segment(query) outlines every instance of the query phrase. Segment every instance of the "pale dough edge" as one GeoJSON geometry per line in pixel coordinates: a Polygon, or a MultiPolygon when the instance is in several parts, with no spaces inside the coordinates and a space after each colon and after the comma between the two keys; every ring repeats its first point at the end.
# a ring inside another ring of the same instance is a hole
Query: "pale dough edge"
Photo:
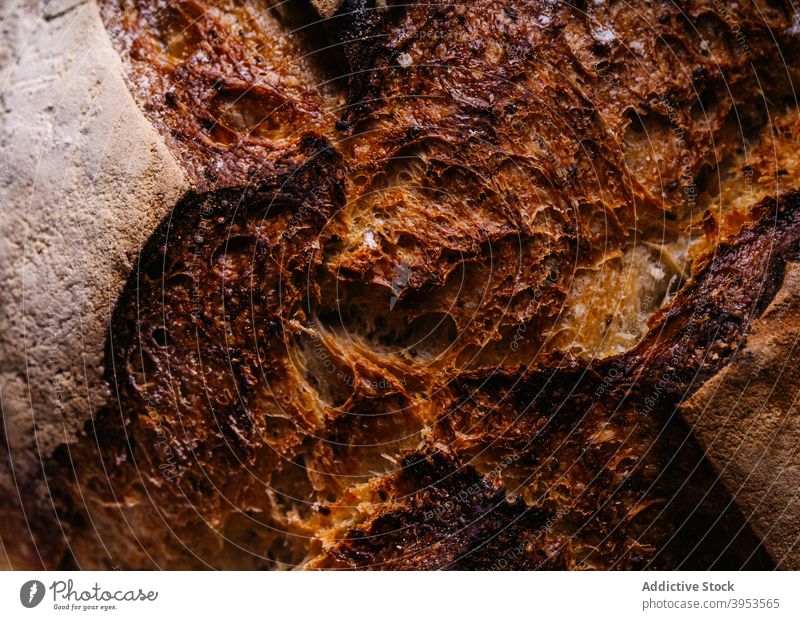
{"type": "MultiPolygon", "coordinates": [[[[102,380],[104,351],[110,315],[142,245],[190,186],[187,177],[161,137],[136,104],[125,82],[123,65],[103,25],[96,1],[61,0],[44,4],[3,0],[0,16],[0,205],[0,388],[8,453],[0,464],[0,491],[5,499],[0,508],[0,567],[36,568],[46,559],[49,545],[36,531],[40,556],[30,539],[28,522],[37,510],[52,516],[53,508],[41,469],[59,445],[71,443],[110,394],[102,380]],[[18,494],[26,501],[27,517],[19,511],[18,494]]],[[[65,543],[61,531],[51,531],[53,554],[65,543]]]]}

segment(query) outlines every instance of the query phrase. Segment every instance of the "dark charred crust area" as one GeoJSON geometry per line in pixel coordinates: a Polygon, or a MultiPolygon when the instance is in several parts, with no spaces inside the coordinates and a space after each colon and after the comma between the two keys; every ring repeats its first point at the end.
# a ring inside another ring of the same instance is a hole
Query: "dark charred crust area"
{"type": "MultiPolygon", "coordinates": [[[[100,491],[98,501],[113,501],[114,489],[133,484],[131,494],[160,499],[140,516],[150,528],[158,529],[194,513],[198,519],[224,513],[232,531],[238,529],[237,518],[249,527],[260,522],[272,498],[263,481],[285,460],[291,460],[304,435],[321,424],[317,411],[305,405],[286,348],[287,310],[300,308],[309,275],[320,256],[313,251],[325,223],[343,202],[341,158],[323,142],[311,141],[304,146],[308,156],[304,164],[275,184],[190,196],[177,206],[146,246],[114,316],[109,343],[107,373],[119,401],[88,430],[103,450],[103,464],[113,468],[82,472],[86,484],[100,491]],[[235,488],[230,472],[243,466],[253,478],[253,488],[235,488]],[[241,502],[252,503],[254,514],[230,515],[241,502]]],[[[219,540],[210,539],[207,553],[217,555],[219,540]]],[[[142,551],[167,558],[166,548],[142,551]]],[[[276,490],[275,503],[285,500],[276,490]]]]}
{"type": "Polygon", "coordinates": [[[76,463],[77,485],[61,494],[75,565],[128,567],[482,569],[766,568],[772,565],[675,410],[678,405],[729,362],[781,285],[785,264],[797,259],[800,201],[793,191],[800,120],[789,100],[791,56],[795,50],[788,7],[740,4],[723,12],[714,2],[623,4],[480,0],[470,5],[348,2],[325,25],[281,5],[232,1],[211,7],[198,2],[103,4],[106,23],[128,63],[132,90],[193,176],[198,191],[176,207],[143,250],[114,314],[105,366],[115,399],[90,427],[76,463]],[[317,62],[329,44],[331,61],[317,62]]]}
{"type": "Polygon", "coordinates": [[[489,568],[562,569],[568,567],[557,546],[543,546],[537,539],[547,527],[546,515],[530,508],[520,499],[509,503],[504,489],[494,476],[481,476],[473,467],[461,465],[452,455],[434,448],[426,452],[415,452],[404,457],[402,471],[394,481],[396,491],[406,498],[372,519],[367,527],[355,528],[326,555],[331,568],[375,568],[397,570],[485,570],[489,568]]]}
{"type": "Polygon", "coordinates": [[[348,107],[338,125],[338,130],[349,131],[356,120],[372,111],[379,104],[384,73],[397,62],[396,29],[403,16],[404,10],[393,5],[406,6],[410,4],[396,1],[383,3],[383,7],[374,0],[345,0],[335,15],[325,23],[325,27],[341,50],[347,77],[348,95],[348,107]]]}
{"type": "MultiPolygon", "coordinates": [[[[669,387],[673,398],[684,397],[714,374],[735,354],[751,321],[760,316],[772,300],[783,282],[786,262],[798,260],[798,210],[799,196],[793,192],[781,200],[767,199],[754,209],[756,224],[742,230],[734,239],[720,243],[711,254],[700,261],[699,271],[685,286],[672,304],[660,310],[652,317],[648,336],[624,358],[628,369],[641,365],[642,374],[668,372],[674,375],[669,387]]],[[[641,385],[641,377],[633,370],[629,375],[630,386],[641,385]]]]}

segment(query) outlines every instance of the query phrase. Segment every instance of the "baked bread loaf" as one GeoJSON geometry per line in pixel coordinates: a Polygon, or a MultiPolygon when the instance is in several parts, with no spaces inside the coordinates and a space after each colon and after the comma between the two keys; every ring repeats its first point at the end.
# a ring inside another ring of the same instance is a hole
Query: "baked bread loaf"
{"type": "Polygon", "coordinates": [[[465,4],[240,0],[90,0],[43,13],[34,3],[14,8],[4,25],[3,80],[4,220],[2,268],[10,285],[2,304],[1,537],[8,565],[20,568],[595,569],[800,568],[800,467],[794,411],[800,227],[800,117],[795,94],[800,16],[791,0],[755,1],[550,2],[546,0],[479,0],[465,4]],[[31,111],[30,94],[46,92],[31,111]]]}

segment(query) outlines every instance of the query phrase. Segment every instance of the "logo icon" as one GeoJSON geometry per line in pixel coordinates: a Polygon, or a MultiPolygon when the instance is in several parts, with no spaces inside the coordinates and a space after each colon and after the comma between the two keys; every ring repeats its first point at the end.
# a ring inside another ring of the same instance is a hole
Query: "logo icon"
{"type": "Polygon", "coordinates": [[[41,581],[35,580],[30,580],[23,584],[20,590],[20,600],[23,606],[27,608],[32,608],[37,606],[43,600],[45,593],[45,586],[41,581]]]}

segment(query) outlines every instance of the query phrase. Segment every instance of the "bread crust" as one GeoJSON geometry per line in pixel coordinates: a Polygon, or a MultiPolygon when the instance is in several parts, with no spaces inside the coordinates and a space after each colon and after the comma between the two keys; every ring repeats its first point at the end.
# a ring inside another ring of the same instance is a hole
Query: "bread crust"
{"type": "Polygon", "coordinates": [[[312,0],[312,3],[319,14],[324,19],[328,19],[334,16],[340,8],[343,3],[343,0],[312,0]]]}
{"type": "MultiPolygon", "coordinates": [[[[469,16],[461,7],[398,9],[352,0],[317,8],[342,46],[347,102],[336,124],[330,118],[339,101],[299,82],[281,57],[294,43],[258,51],[282,22],[260,22],[251,40],[239,39],[216,10],[203,13],[191,2],[175,16],[158,3],[103,3],[104,19],[127,63],[131,87],[163,141],[122,91],[121,73],[90,2],[85,28],[103,41],[97,65],[112,67],[110,100],[132,126],[97,120],[86,148],[96,155],[98,138],[113,135],[126,162],[105,161],[90,200],[73,187],[47,190],[75,208],[65,239],[86,251],[76,275],[93,274],[90,311],[73,300],[62,324],[82,326],[81,340],[42,330],[64,365],[80,349],[89,370],[68,372],[63,392],[80,395],[79,380],[98,390],[93,401],[107,404],[85,436],[77,437],[92,408],[78,398],[65,414],[71,426],[65,438],[52,415],[42,421],[52,438],[42,454],[62,453],[46,479],[59,481],[57,507],[71,544],[64,566],[125,567],[489,568],[501,557],[507,568],[767,567],[771,565],[684,427],[670,416],[675,405],[709,380],[683,409],[741,506],[778,561],[794,566],[794,518],[775,520],[787,505],[771,495],[764,504],[740,472],[753,460],[720,461],[716,431],[722,413],[697,415],[728,403],[707,394],[731,359],[729,395],[744,380],[736,352],[751,323],[776,298],[761,320],[793,329],[773,308],[795,295],[796,277],[780,282],[798,232],[796,195],[763,189],[742,208],[704,214],[701,223],[685,210],[677,137],[692,145],[686,166],[695,183],[712,157],[737,145],[727,125],[738,116],[711,95],[722,82],[732,88],[747,119],[757,122],[750,60],[781,83],[764,43],[756,60],[743,57],[724,30],[730,19],[709,3],[692,4],[691,17],[713,44],[714,63],[671,5],[653,7],[664,35],[673,37],[694,81],[685,84],[672,73],[669,54],[639,39],[642,80],[621,57],[615,33],[544,12],[480,2],[469,16]],[[560,303],[577,312],[565,268],[573,263],[589,274],[580,287],[614,296],[619,279],[600,284],[593,276],[607,262],[658,274],[667,265],[630,253],[630,236],[681,238],[677,222],[704,231],[693,235],[694,268],[677,297],[668,285],[656,293],[668,300],[643,328],[652,304],[613,325],[642,324],[604,350],[606,305],[582,334],[552,316],[560,303]],[[88,226],[110,202],[110,233],[82,246],[88,226]],[[453,298],[446,284],[460,269],[475,281],[453,298]],[[405,346],[416,329],[431,330],[430,350],[405,346]],[[523,270],[516,266],[512,228],[524,243],[523,270]],[[105,183],[124,186],[124,201],[101,190],[105,183]],[[641,133],[657,135],[655,165],[641,133]],[[103,332],[116,299],[110,338],[102,356],[103,332]],[[709,109],[699,120],[694,99],[699,88],[709,109]],[[786,228],[769,231],[770,204],[786,228]],[[446,67],[454,49],[472,65],[446,67]],[[519,139],[532,125],[539,128],[539,142],[519,139]],[[491,281],[488,303],[472,297],[491,281]],[[394,226],[379,227],[386,212],[395,214],[394,226]],[[598,169],[604,182],[588,187],[598,169]],[[278,123],[263,120],[279,109],[278,123]]],[[[788,37],[787,16],[772,8],[762,20],[737,12],[737,26],[762,44],[773,29],[788,37]]],[[[12,414],[8,461],[32,435],[12,414]]],[[[632,14],[608,9],[620,33],[639,32],[632,14]]],[[[245,24],[254,16],[247,1],[220,8],[245,24]]],[[[775,459],[792,465],[778,484],[788,488],[797,462],[785,446],[775,459]]],[[[12,376],[40,354],[17,350],[12,376]]],[[[91,165],[78,158],[79,182],[96,181],[91,165]]],[[[86,121],[75,96],[65,119],[86,121]]],[[[763,357],[758,328],[745,345],[763,357]]],[[[43,236],[61,228],[60,220],[42,220],[43,236]]],[[[725,175],[730,188],[743,164],[737,160],[725,175]]],[[[64,546],[54,545],[44,563],[52,566],[64,546]]],[[[25,317],[9,312],[8,325],[25,326],[25,317]]],[[[18,144],[42,142],[12,131],[18,144]]],[[[65,289],[61,282],[41,293],[44,298],[65,289]]],[[[31,553],[12,549],[12,555],[33,563],[31,553]]],[[[9,330],[9,349],[25,339],[9,330]]],[[[753,480],[764,482],[768,469],[756,468],[753,480]]],[[[36,395],[33,411],[53,402],[36,395]]],[[[302,64],[303,80],[319,75],[302,64]]],[[[770,415],[758,439],[772,430],[770,415]]]]}
{"type": "Polygon", "coordinates": [[[66,542],[59,524],[53,520],[53,501],[43,471],[51,474],[56,447],[73,444],[99,407],[109,399],[108,384],[102,380],[109,318],[141,247],[188,186],[187,176],[130,95],[119,55],[114,51],[95,2],[31,2],[16,3],[3,13],[0,136],[3,164],[0,173],[0,200],[3,204],[0,237],[0,277],[4,283],[0,315],[0,380],[3,414],[0,477],[3,499],[0,509],[4,552],[0,561],[7,566],[31,569],[57,565],[66,542]]]}
{"type": "Polygon", "coordinates": [[[800,431],[796,407],[800,380],[800,319],[800,266],[794,263],[788,265],[781,289],[763,315],[753,321],[747,338],[728,366],[702,386],[680,409],[746,517],[774,559],[779,569],[800,570],[800,555],[797,550],[800,539],[800,500],[797,482],[800,477],[800,458],[797,441],[800,431]]]}

